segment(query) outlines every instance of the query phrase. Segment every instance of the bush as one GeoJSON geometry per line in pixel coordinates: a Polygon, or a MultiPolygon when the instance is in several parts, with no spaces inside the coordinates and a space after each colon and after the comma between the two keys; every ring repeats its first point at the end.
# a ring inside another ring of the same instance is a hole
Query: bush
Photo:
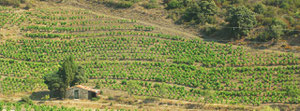
{"type": "Polygon", "coordinates": [[[32,99],[27,96],[24,97],[22,97],[20,101],[21,102],[26,104],[33,105],[33,101],[31,100],[32,99]]]}
{"type": "Polygon", "coordinates": [[[272,22],[271,23],[267,23],[268,25],[268,27],[266,27],[266,31],[265,31],[261,34],[258,36],[258,40],[263,41],[268,41],[273,39],[277,40],[280,39],[280,38],[284,33],[283,29],[287,27],[286,26],[284,22],[278,19],[272,19],[272,22]]]}
{"type": "Polygon", "coordinates": [[[41,98],[41,99],[45,101],[50,99],[50,95],[45,95],[45,96],[41,98]]]}
{"type": "Polygon", "coordinates": [[[158,6],[157,0],[150,0],[149,3],[147,3],[143,5],[145,8],[150,9],[157,8],[158,6]]]}
{"type": "Polygon", "coordinates": [[[100,100],[100,97],[94,97],[90,100],[92,101],[96,101],[100,100]]]}
{"type": "Polygon", "coordinates": [[[122,80],[121,84],[123,85],[127,85],[127,80],[125,79],[123,80],[122,80]]]}
{"type": "Polygon", "coordinates": [[[110,96],[109,95],[108,100],[114,100],[114,97],[110,96]]]}
{"type": "Polygon", "coordinates": [[[181,8],[183,4],[178,0],[172,0],[168,2],[167,5],[167,9],[170,9],[181,8]]]}
{"type": "Polygon", "coordinates": [[[199,2],[194,2],[190,4],[189,8],[186,9],[185,14],[181,18],[188,22],[195,22],[197,24],[201,23],[202,24],[209,23],[211,24],[216,23],[215,14],[216,16],[217,12],[218,9],[214,1],[197,1],[199,2]]]}
{"type": "Polygon", "coordinates": [[[227,14],[226,21],[229,22],[228,26],[231,27],[232,27],[230,33],[231,34],[237,39],[239,39],[244,36],[247,36],[250,31],[250,29],[256,26],[257,22],[253,12],[246,7],[244,6],[241,6],[237,7],[233,7],[228,10],[227,14]]]}
{"type": "Polygon", "coordinates": [[[159,101],[159,99],[157,98],[152,97],[148,97],[142,102],[147,103],[153,103],[157,101],[159,101]]]}
{"type": "Polygon", "coordinates": [[[134,3],[135,2],[129,1],[118,1],[120,2],[116,1],[110,0],[112,1],[108,1],[104,2],[106,6],[118,8],[130,8],[134,3]]]}
{"type": "Polygon", "coordinates": [[[17,7],[21,4],[21,0],[0,0],[0,4],[2,5],[11,6],[17,7]]]}
{"type": "Polygon", "coordinates": [[[129,8],[135,3],[127,1],[124,1],[116,4],[117,8],[129,8]]]}
{"type": "Polygon", "coordinates": [[[205,27],[201,30],[204,34],[209,35],[210,35],[216,32],[217,31],[217,27],[215,26],[207,26],[205,27]]]}
{"type": "Polygon", "coordinates": [[[256,39],[259,41],[265,42],[270,40],[273,38],[271,38],[269,33],[265,31],[263,32],[262,33],[258,35],[256,39]]]}
{"type": "Polygon", "coordinates": [[[255,5],[254,8],[254,12],[258,13],[259,14],[263,14],[265,11],[265,6],[263,4],[259,3],[255,5]]]}
{"type": "Polygon", "coordinates": [[[33,7],[32,6],[32,5],[28,3],[29,4],[25,4],[27,5],[23,8],[27,10],[33,7]]]}

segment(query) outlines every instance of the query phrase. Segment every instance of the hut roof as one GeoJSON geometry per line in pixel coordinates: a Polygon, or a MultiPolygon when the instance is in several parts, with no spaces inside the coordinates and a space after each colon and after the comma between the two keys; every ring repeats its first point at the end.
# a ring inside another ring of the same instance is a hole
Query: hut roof
{"type": "Polygon", "coordinates": [[[75,88],[75,87],[83,89],[89,91],[96,93],[100,92],[100,90],[94,89],[81,85],[77,85],[70,88],[75,88]]]}

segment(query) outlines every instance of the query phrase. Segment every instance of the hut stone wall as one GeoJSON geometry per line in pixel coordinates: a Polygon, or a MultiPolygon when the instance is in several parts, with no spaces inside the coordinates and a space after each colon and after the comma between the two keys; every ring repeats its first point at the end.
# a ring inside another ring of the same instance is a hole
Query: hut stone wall
{"type": "Polygon", "coordinates": [[[75,95],[74,94],[75,90],[78,90],[78,93],[79,99],[89,99],[89,91],[87,90],[85,90],[81,88],[75,87],[73,87],[69,89],[66,91],[66,98],[73,99],[75,99],[75,95]]]}

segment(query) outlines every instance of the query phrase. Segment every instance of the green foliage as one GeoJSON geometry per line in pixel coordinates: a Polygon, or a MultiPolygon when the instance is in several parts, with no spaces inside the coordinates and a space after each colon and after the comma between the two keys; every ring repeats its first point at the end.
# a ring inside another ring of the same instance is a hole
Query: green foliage
{"type": "Polygon", "coordinates": [[[289,98],[289,103],[294,104],[299,104],[300,102],[300,97],[298,96],[299,97],[294,97],[290,99],[289,98]]]}
{"type": "Polygon", "coordinates": [[[129,82],[127,82],[127,87],[129,88],[127,88],[130,95],[134,94],[136,91],[136,90],[141,88],[142,87],[135,82],[131,81],[129,82]]]}
{"type": "Polygon", "coordinates": [[[122,80],[121,84],[126,85],[127,85],[127,80],[125,79],[123,80],[122,80]]]}
{"type": "Polygon", "coordinates": [[[206,26],[202,29],[201,30],[204,34],[209,35],[213,34],[213,33],[217,32],[217,27],[216,26],[212,26],[208,25],[210,26],[206,26]]]}
{"type": "Polygon", "coordinates": [[[50,99],[50,95],[48,94],[43,97],[41,99],[45,101],[50,99]]]}
{"type": "Polygon", "coordinates": [[[180,8],[182,7],[182,3],[181,0],[170,0],[167,4],[167,9],[171,9],[180,8]]]}
{"type": "Polygon", "coordinates": [[[0,103],[0,111],[3,111],[4,107],[4,105],[0,103]]]}
{"type": "Polygon", "coordinates": [[[148,97],[142,101],[145,103],[153,103],[157,101],[159,101],[159,99],[154,97],[148,97]]]}
{"type": "Polygon", "coordinates": [[[2,5],[13,6],[17,7],[21,4],[22,3],[20,2],[24,0],[0,0],[0,4],[2,5]]]}
{"type": "MultiPolygon", "coordinates": [[[[18,111],[83,111],[90,110],[92,109],[88,109],[82,110],[84,109],[78,109],[74,107],[67,107],[63,106],[59,107],[55,106],[42,105],[26,104],[21,104],[14,102],[4,102],[0,101],[0,111],[2,111],[4,109],[7,111],[13,111],[11,110],[18,111]]],[[[123,111],[123,109],[119,109],[121,110],[123,111]]]]}
{"type": "Polygon", "coordinates": [[[20,101],[21,102],[26,104],[33,105],[33,101],[31,100],[32,99],[27,96],[24,97],[22,97],[20,101]]]}
{"type": "Polygon", "coordinates": [[[118,0],[120,1],[113,0],[110,0],[102,2],[107,6],[118,8],[128,8],[132,7],[135,3],[139,2],[141,0],[118,0]]]}
{"type": "Polygon", "coordinates": [[[189,7],[186,9],[185,14],[182,18],[186,21],[188,22],[193,21],[197,24],[202,23],[200,24],[211,23],[215,23],[216,21],[214,16],[218,13],[217,12],[218,9],[214,1],[196,1],[198,2],[191,3],[189,7]]]}
{"type": "Polygon", "coordinates": [[[94,97],[90,100],[95,101],[101,100],[100,99],[100,97],[94,97]]]}
{"type": "Polygon", "coordinates": [[[177,58],[179,59],[175,59],[174,62],[175,63],[182,64],[180,63],[191,65],[193,65],[195,61],[187,58],[177,58]]]}
{"type": "Polygon", "coordinates": [[[53,92],[58,93],[58,96],[61,97],[65,97],[65,95],[66,89],[77,84],[86,83],[88,79],[84,72],[84,69],[80,66],[77,65],[74,60],[73,56],[70,56],[65,60],[57,72],[49,74],[44,77],[45,83],[46,84],[48,85],[48,89],[53,92]]]}
{"type": "Polygon", "coordinates": [[[269,5],[282,8],[285,9],[290,9],[291,7],[291,10],[295,10],[296,8],[300,6],[299,0],[265,0],[264,4],[265,3],[267,5],[269,5]]]}
{"type": "Polygon", "coordinates": [[[257,23],[256,19],[253,12],[247,8],[243,6],[238,6],[240,7],[233,7],[228,10],[227,14],[226,21],[229,22],[228,26],[233,28],[230,30],[233,36],[238,39],[242,37],[242,36],[246,36],[249,33],[252,28],[254,28],[257,23]]]}
{"type": "Polygon", "coordinates": [[[215,92],[211,90],[204,90],[203,93],[204,98],[204,102],[207,103],[211,101],[215,95],[215,92]]]}
{"type": "Polygon", "coordinates": [[[258,37],[259,40],[262,41],[268,41],[273,39],[277,40],[281,38],[280,37],[284,34],[284,29],[286,28],[286,24],[282,21],[278,19],[274,18],[276,19],[272,19],[272,22],[267,26],[265,31],[261,34],[258,37]]]}
{"type": "Polygon", "coordinates": [[[150,0],[149,2],[143,5],[145,8],[150,9],[157,8],[159,4],[158,4],[157,0],[150,0]]]}
{"type": "Polygon", "coordinates": [[[259,14],[263,14],[265,11],[266,10],[264,5],[261,3],[257,3],[254,7],[254,12],[258,13],[259,14]]]}
{"type": "Polygon", "coordinates": [[[286,88],[287,94],[287,96],[289,96],[293,98],[297,98],[298,97],[299,99],[300,95],[300,89],[299,89],[296,87],[288,87],[286,88]]]}

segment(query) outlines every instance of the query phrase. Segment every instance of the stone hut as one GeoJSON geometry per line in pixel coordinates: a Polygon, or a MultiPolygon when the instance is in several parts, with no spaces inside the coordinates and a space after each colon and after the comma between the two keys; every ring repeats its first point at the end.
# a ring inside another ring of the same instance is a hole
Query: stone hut
{"type": "Polygon", "coordinates": [[[95,89],[90,88],[85,86],[80,85],[76,85],[76,86],[71,87],[67,89],[66,94],[66,98],[71,99],[91,99],[100,95],[100,91],[95,89]]]}

